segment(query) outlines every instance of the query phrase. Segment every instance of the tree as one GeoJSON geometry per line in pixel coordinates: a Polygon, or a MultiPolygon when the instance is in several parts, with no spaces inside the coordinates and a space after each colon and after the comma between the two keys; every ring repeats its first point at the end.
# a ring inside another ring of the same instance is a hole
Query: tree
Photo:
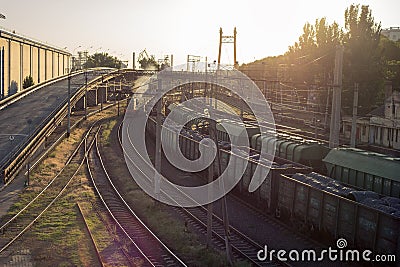
{"type": "Polygon", "coordinates": [[[316,19],[315,27],[316,29],[316,39],[317,49],[315,57],[317,63],[319,68],[319,73],[317,73],[317,79],[325,85],[330,82],[330,78],[332,75],[334,67],[334,63],[335,53],[336,46],[342,43],[343,33],[338,24],[334,22],[330,25],[326,23],[326,18],[316,19]]]}
{"type": "Polygon", "coordinates": [[[353,100],[354,83],[358,83],[360,88],[359,99],[361,113],[366,113],[376,106],[378,97],[380,96],[383,89],[383,63],[382,50],[379,45],[381,28],[380,23],[375,23],[372,13],[368,6],[351,5],[345,12],[345,24],[344,45],[345,49],[343,71],[344,75],[343,80],[344,85],[343,96],[343,107],[350,110],[353,100]]]}
{"type": "Polygon", "coordinates": [[[140,65],[141,68],[147,70],[152,69],[156,70],[160,67],[159,66],[156,60],[154,55],[149,56],[151,57],[143,57],[138,61],[140,65]]]}
{"type": "Polygon", "coordinates": [[[89,55],[85,64],[84,63],[84,68],[102,67],[117,68],[121,68],[122,64],[122,61],[117,58],[112,56],[107,53],[96,53],[92,55],[89,55]]]}
{"type": "Polygon", "coordinates": [[[289,76],[292,81],[298,83],[305,83],[310,84],[321,83],[325,86],[328,82],[334,67],[334,53],[331,52],[335,50],[336,45],[341,43],[343,34],[336,22],[330,25],[326,22],[326,18],[316,19],[314,26],[307,22],[303,28],[303,34],[299,37],[299,41],[292,46],[290,46],[288,52],[284,55],[286,56],[287,64],[291,66],[289,76]]]}
{"type": "MultiPolygon", "coordinates": [[[[242,65],[241,69],[250,74],[249,76],[254,79],[262,79],[269,76],[274,77],[285,83],[292,83],[296,87],[302,87],[306,89],[312,84],[318,88],[327,86],[333,82],[333,75],[336,46],[340,44],[344,46],[343,75],[342,106],[346,113],[351,114],[353,99],[354,84],[359,83],[359,113],[363,115],[383,103],[384,80],[392,80],[394,89],[400,89],[400,42],[393,42],[385,37],[381,37],[381,24],[376,23],[369,6],[351,5],[344,11],[345,25],[343,29],[335,22],[329,25],[325,18],[317,19],[314,24],[306,23],[303,28],[303,32],[298,39],[283,56],[266,58],[246,65],[242,65]],[[283,75],[266,75],[266,71],[277,74],[283,65],[283,75]]],[[[322,90],[319,101],[324,106],[323,102],[326,97],[327,90],[322,90]]]]}
{"type": "Polygon", "coordinates": [[[26,77],[25,78],[23,81],[23,89],[29,88],[30,87],[34,85],[34,83],[33,79],[31,75],[30,75],[26,77]]]}
{"type": "Polygon", "coordinates": [[[392,81],[393,89],[400,91],[400,41],[395,42],[390,40],[386,37],[382,35],[380,42],[380,46],[382,50],[384,63],[384,79],[392,81]]]}

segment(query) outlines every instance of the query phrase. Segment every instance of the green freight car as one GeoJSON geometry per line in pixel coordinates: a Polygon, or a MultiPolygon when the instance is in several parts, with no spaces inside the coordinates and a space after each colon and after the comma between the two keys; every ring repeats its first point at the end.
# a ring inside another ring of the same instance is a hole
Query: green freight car
{"type": "Polygon", "coordinates": [[[327,154],[329,152],[329,148],[316,141],[308,140],[298,137],[285,134],[275,133],[268,133],[263,136],[260,134],[252,135],[251,146],[252,148],[258,151],[261,149],[261,144],[265,153],[271,153],[275,146],[275,155],[279,157],[287,159],[291,161],[300,163],[304,165],[309,166],[318,171],[324,172],[324,168],[322,160],[327,154]]]}
{"type": "Polygon", "coordinates": [[[328,177],[329,176],[344,183],[368,190],[376,192],[387,196],[400,197],[400,158],[395,158],[385,155],[354,148],[336,148],[331,150],[323,160],[326,164],[328,177]]]}

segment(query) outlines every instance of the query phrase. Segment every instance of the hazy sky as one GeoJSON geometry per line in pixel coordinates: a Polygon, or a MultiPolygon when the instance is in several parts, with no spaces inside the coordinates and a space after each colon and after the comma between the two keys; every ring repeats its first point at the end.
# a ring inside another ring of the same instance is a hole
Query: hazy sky
{"type": "MultiPolygon", "coordinates": [[[[326,17],[329,23],[336,21],[343,26],[345,8],[354,3],[369,4],[376,21],[382,23],[382,27],[400,26],[400,0],[373,0],[357,2],[344,0],[325,1],[321,0],[305,0],[301,1],[277,0],[273,1],[261,0],[233,1],[223,0],[116,0],[112,1],[50,0],[23,1],[17,0],[0,0],[0,12],[6,16],[6,20],[0,20],[0,26],[30,37],[61,47],[66,47],[70,52],[87,49],[91,52],[104,51],[129,61],[130,67],[134,50],[137,54],[144,49],[160,58],[167,54],[174,54],[174,65],[185,63],[187,54],[208,57],[209,62],[217,59],[218,51],[219,26],[223,28],[224,35],[233,35],[233,28],[237,26],[237,60],[241,63],[248,62],[268,56],[283,54],[298,38],[305,22],[314,22],[316,18],[326,17]]],[[[233,45],[224,45],[222,51],[222,62],[233,63],[233,45]]]]}

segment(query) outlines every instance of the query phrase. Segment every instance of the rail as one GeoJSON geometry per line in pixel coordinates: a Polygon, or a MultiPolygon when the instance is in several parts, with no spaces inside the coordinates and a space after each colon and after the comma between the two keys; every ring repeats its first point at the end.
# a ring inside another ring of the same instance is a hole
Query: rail
{"type": "MultiPolygon", "coordinates": [[[[15,222],[16,226],[23,228],[17,230],[17,234],[12,236],[5,244],[1,244],[0,253],[4,252],[7,249],[18,239],[27,231],[33,226],[35,222],[39,220],[43,215],[60,197],[67,188],[77,174],[84,163],[85,162],[86,154],[82,158],[80,163],[72,175],[68,178],[66,182],[54,197],[51,197],[51,201],[47,204],[45,204],[44,208],[41,208],[38,214],[34,215],[34,219],[29,219],[29,223],[25,226],[21,224],[21,222],[15,220],[23,213],[39,196],[39,195],[34,199],[1,227],[2,231],[7,227],[8,227],[11,222],[15,222]]],[[[95,137],[99,131],[100,127],[96,129],[94,138],[89,145],[89,150],[93,146],[95,137]]],[[[94,128],[92,126],[85,136],[83,140],[87,139],[91,130],[94,128]]],[[[84,145],[86,146],[86,140],[84,143],[83,141],[79,144],[78,149],[84,145]]],[[[75,152],[74,152],[65,166],[67,166],[70,162],[74,156],[75,152]]],[[[60,171],[53,179],[53,181],[59,177],[60,171]]],[[[44,192],[48,187],[41,191],[44,192]]]]}
{"type": "MultiPolygon", "coordinates": [[[[31,135],[26,137],[20,144],[12,149],[0,162],[1,177],[0,177],[5,185],[9,183],[23,166],[28,157],[36,151],[48,135],[52,133],[56,127],[56,125],[64,119],[68,111],[68,100],[67,98],[43,120],[31,135]]],[[[85,90],[93,87],[98,84],[124,74],[117,70],[108,73],[107,77],[99,76],[89,82],[87,87],[84,85],[78,88],[74,95],[71,98],[71,105],[73,105],[85,94],[85,90]]],[[[10,101],[16,101],[27,95],[19,94],[18,99],[12,98],[15,100],[7,100],[10,101]]],[[[100,68],[88,70],[91,71],[105,70],[100,68]]],[[[84,73],[82,71],[75,75],[84,73]]],[[[68,78],[65,75],[63,79],[68,78]]],[[[32,88],[29,92],[31,92],[32,88]]]]}
{"type": "Polygon", "coordinates": [[[90,238],[92,244],[95,250],[96,254],[96,255],[101,266],[102,267],[104,267],[103,261],[100,254],[98,247],[95,241],[88,225],[87,220],[81,208],[79,203],[76,203],[77,208],[80,215],[84,223],[86,231],[87,231],[90,238]]]}
{"type": "MultiPolygon", "coordinates": [[[[107,182],[108,182],[111,189],[115,194],[116,198],[118,198],[121,204],[134,219],[147,235],[159,245],[162,250],[166,253],[164,256],[168,255],[172,261],[181,266],[186,266],[186,264],[172,251],[169,248],[164,242],[160,240],[156,234],[151,231],[148,227],[137,215],[131,208],[122,196],[115,186],[105,167],[104,163],[98,148],[97,138],[95,144],[91,149],[95,149],[95,154],[98,158],[100,163],[100,167],[103,171],[107,182]]],[[[155,264],[155,260],[154,256],[147,255],[140,247],[131,236],[125,226],[123,226],[115,216],[111,209],[106,202],[97,185],[96,184],[94,177],[90,170],[89,164],[89,160],[87,158],[89,172],[94,186],[98,195],[106,208],[118,226],[144,257],[151,265],[155,264]]],[[[109,194],[106,195],[110,198],[109,194]]]]}
{"type": "MultiPolygon", "coordinates": [[[[229,225],[229,230],[231,234],[235,234],[231,238],[231,246],[233,250],[241,256],[241,258],[248,260],[252,265],[257,266],[267,265],[268,266],[290,266],[289,264],[281,261],[274,256],[272,261],[265,262],[263,263],[259,262],[254,253],[256,252],[263,247],[245,235],[231,225],[229,225]],[[243,249],[243,244],[248,245],[243,249]]],[[[203,212],[207,212],[206,208],[197,203],[197,201],[190,196],[185,193],[177,188],[175,188],[178,193],[182,196],[188,199],[199,206],[190,208],[180,207],[174,207],[178,209],[178,212],[181,211],[187,214],[191,217],[192,221],[194,220],[204,227],[207,227],[206,223],[200,219],[198,215],[194,214],[197,211],[203,212]]],[[[118,140],[121,148],[124,155],[143,176],[146,179],[150,179],[143,170],[143,167],[138,167],[137,162],[134,161],[125,150],[122,144],[122,140],[121,131],[122,124],[120,124],[118,131],[118,140]]],[[[217,237],[220,241],[225,242],[224,230],[218,232],[217,229],[212,229],[213,236],[217,237]]],[[[214,214],[213,217],[217,219],[220,229],[224,228],[221,217],[220,218],[214,214]]],[[[168,198],[177,204],[176,199],[172,197],[163,190],[161,188],[161,192],[168,198]]],[[[144,159],[142,155],[138,154],[139,158],[141,158],[146,165],[151,168],[148,162],[144,159]]],[[[137,152],[136,148],[132,148],[136,151],[137,152]]],[[[130,143],[129,136],[128,138],[130,143]]]]}

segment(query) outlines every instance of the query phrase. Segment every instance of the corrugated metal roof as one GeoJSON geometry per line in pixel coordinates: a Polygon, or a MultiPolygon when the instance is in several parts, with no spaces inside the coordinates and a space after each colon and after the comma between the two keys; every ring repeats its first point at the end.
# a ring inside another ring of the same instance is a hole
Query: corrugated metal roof
{"type": "Polygon", "coordinates": [[[396,158],[381,154],[353,148],[336,148],[331,150],[328,154],[323,160],[324,162],[360,171],[366,173],[372,174],[372,175],[390,179],[400,181],[400,158],[396,158]]]}

